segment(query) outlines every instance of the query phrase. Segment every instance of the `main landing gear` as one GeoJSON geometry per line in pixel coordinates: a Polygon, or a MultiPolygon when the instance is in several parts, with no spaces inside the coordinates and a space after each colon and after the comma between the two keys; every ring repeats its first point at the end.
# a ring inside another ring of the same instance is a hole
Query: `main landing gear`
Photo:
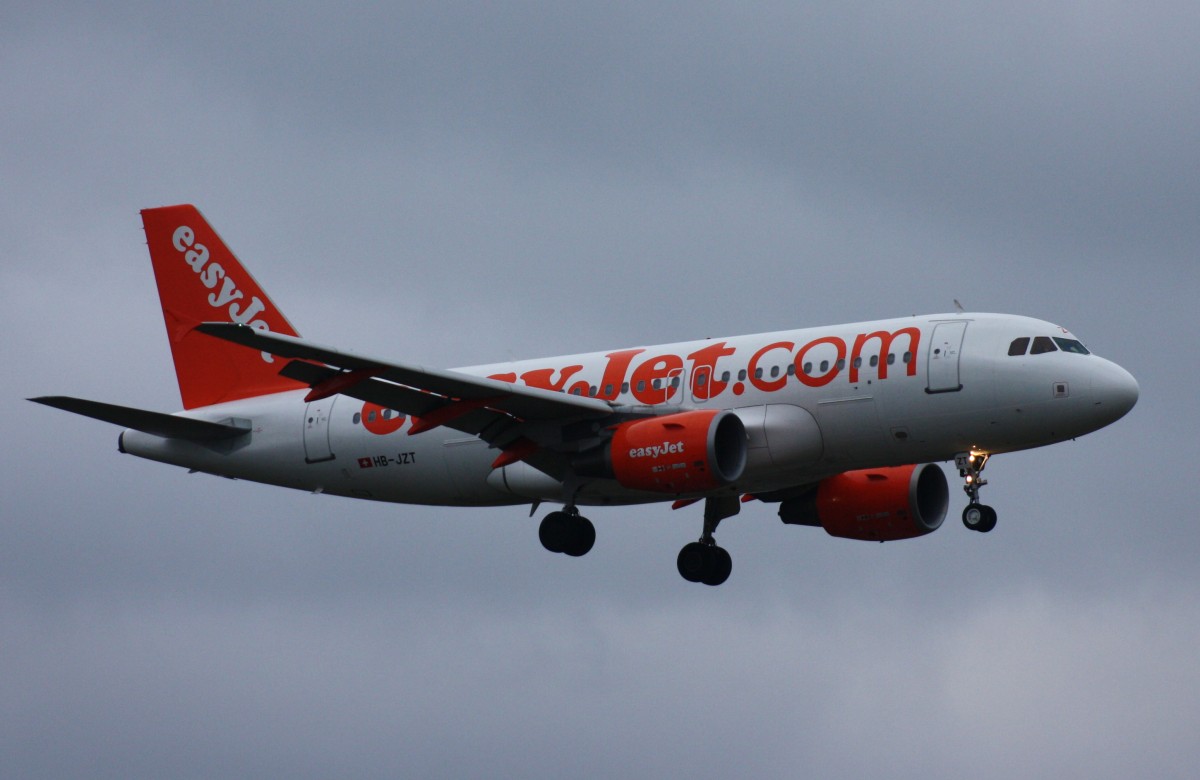
{"type": "Polygon", "coordinates": [[[588,519],[579,514],[578,509],[573,506],[566,506],[564,510],[551,512],[542,521],[539,528],[539,537],[543,546],[551,552],[562,553],[575,557],[583,556],[593,548],[596,535],[594,526],[588,519]]]}
{"type": "Polygon", "coordinates": [[[728,578],[732,569],[731,556],[724,548],[717,546],[713,534],[722,519],[735,515],[740,511],[740,501],[736,496],[711,497],[706,499],[705,505],[703,533],[699,541],[689,543],[682,548],[677,559],[677,566],[680,574],[686,580],[714,586],[724,583],[728,578]]]}
{"type": "Polygon", "coordinates": [[[979,490],[988,482],[980,476],[989,458],[987,453],[973,451],[956,454],[955,462],[961,476],[965,481],[963,489],[968,495],[969,503],[962,513],[962,519],[965,527],[971,530],[985,533],[993,530],[997,521],[997,512],[991,507],[979,502],[979,490]]]}
{"type": "MultiPolygon", "coordinates": [[[[724,583],[731,574],[733,560],[727,551],[715,543],[714,533],[721,520],[737,514],[741,509],[738,495],[706,499],[703,532],[698,542],[690,542],[682,548],[677,559],[678,570],[685,580],[715,586],[724,583]]],[[[547,550],[576,557],[585,555],[594,545],[596,533],[593,524],[572,505],[566,505],[564,509],[548,513],[539,525],[539,539],[547,550]]]]}

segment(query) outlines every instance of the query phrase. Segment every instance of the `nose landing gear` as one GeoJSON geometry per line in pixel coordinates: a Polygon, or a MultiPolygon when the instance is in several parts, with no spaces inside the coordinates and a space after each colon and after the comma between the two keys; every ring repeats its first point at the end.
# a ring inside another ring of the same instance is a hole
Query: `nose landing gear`
{"type": "Polygon", "coordinates": [[[988,481],[980,476],[990,456],[986,453],[973,451],[956,454],[955,460],[960,476],[966,481],[963,488],[969,499],[969,503],[962,513],[962,519],[965,527],[971,530],[985,533],[994,529],[997,521],[997,512],[991,507],[979,502],[979,491],[988,481]]]}

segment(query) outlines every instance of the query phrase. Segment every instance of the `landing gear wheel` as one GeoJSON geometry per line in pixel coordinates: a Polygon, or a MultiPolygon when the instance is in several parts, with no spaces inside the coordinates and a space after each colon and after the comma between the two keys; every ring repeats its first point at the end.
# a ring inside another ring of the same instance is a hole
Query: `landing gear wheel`
{"type": "Polygon", "coordinates": [[[962,521],[965,527],[970,530],[977,530],[983,521],[983,513],[981,504],[971,503],[964,508],[962,515],[962,521]]]}
{"type": "Polygon", "coordinates": [[[720,522],[739,513],[741,502],[735,493],[705,498],[704,525],[699,541],[684,545],[677,558],[677,567],[684,580],[715,586],[724,583],[730,575],[732,568],[732,560],[728,552],[716,544],[714,534],[720,522]]]}
{"type": "Polygon", "coordinates": [[[564,512],[556,511],[550,513],[544,518],[539,527],[539,538],[542,544],[548,551],[556,553],[564,552],[569,540],[569,522],[571,518],[564,512]]]}
{"type": "Polygon", "coordinates": [[[573,557],[583,556],[592,549],[596,536],[594,525],[576,511],[569,510],[551,512],[544,518],[539,527],[539,538],[543,546],[550,552],[564,553],[573,557]]]}
{"type": "Polygon", "coordinates": [[[997,521],[997,513],[993,508],[987,505],[983,505],[984,515],[983,521],[977,530],[982,533],[987,533],[995,528],[997,521]]]}
{"type": "Polygon", "coordinates": [[[730,554],[722,547],[715,546],[710,549],[711,567],[706,576],[702,581],[705,585],[714,586],[723,584],[731,574],[732,566],[732,560],[730,554]]]}
{"type": "Polygon", "coordinates": [[[707,563],[709,559],[708,547],[698,542],[692,542],[682,548],[677,558],[677,567],[680,574],[684,579],[690,582],[702,582],[704,573],[707,569],[707,563]]]}
{"type": "Polygon", "coordinates": [[[592,549],[596,536],[594,525],[587,519],[579,515],[568,516],[567,531],[567,542],[564,546],[563,552],[572,557],[579,557],[584,555],[592,549]]]}
{"type": "Polygon", "coordinates": [[[698,542],[692,542],[682,548],[677,558],[677,567],[684,580],[715,586],[724,583],[730,575],[732,567],[731,557],[725,549],[715,545],[708,545],[698,542]]]}
{"type": "Polygon", "coordinates": [[[965,527],[971,530],[985,533],[993,530],[997,522],[997,515],[994,509],[990,506],[977,503],[971,503],[963,510],[962,519],[965,527]]]}
{"type": "Polygon", "coordinates": [[[968,497],[969,502],[962,515],[962,519],[966,528],[983,533],[993,530],[997,521],[996,510],[979,502],[980,489],[988,482],[981,476],[990,456],[987,452],[973,451],[959,453],[954,457],[960,476],[965,480],[963,488],[968,497]]]}

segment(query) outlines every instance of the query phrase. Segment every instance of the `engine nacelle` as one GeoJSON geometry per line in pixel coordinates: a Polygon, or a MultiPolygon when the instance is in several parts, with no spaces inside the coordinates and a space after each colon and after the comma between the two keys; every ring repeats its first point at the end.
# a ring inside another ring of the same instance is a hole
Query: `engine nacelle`
{"type": "Polygon", "coordinates": [[[783,500],[778,514],[785,523],[823,527],[831,536],[870,541],[891,541],[921,536],[939,528],[945,517],[949,502],[949,492],[945,474],[936,463],[845,472],[821,481],[815,489],[799,497],[783,500]]]}
{"type": "Polygon", "coordinates": [[[731,484],[741,477],[747,458],[747,437],[744,425],[735,414],[724,410],[700,410],[673,414],[622,423],[614,429],[612,438],[599,453],[593,453],[576,460],[576,471],[583,476],[601,476],[614,478],[626,488],[674,494],[706,491],[731,484]]]}

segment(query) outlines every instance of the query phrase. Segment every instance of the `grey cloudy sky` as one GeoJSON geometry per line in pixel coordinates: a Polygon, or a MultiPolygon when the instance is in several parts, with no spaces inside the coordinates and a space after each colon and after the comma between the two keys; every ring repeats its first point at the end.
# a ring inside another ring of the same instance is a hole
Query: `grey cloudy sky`
{"type": "Polygon", "coordinates": [[[377,4],[328,10],[295,4],[11,3],[0,9],[0,319],[7,418],[0,464],[0,774],[13,777],[426,776],[1192,777],[1200,760],[1200,623],[1195,300],[1200,287],[1200,7],[1193,3],[657,3],[377,4]],[[1058,322],[1139,377],[1142,400],[1126,420],[1075,442],[994,459],[985,496],[1001,515],[990,536],[967,533],[953,513],[939,533],[916,541],[870,546],[780,524],[768,506],[750,507],[720,530],[736,564],[730,582],[716,590],[686,584],[674,570],[678,547],[699,534],[699,512],[658,507],[596,510],[597,547],[579,561],[545,553],[525,512],[374,505],[195,475],[117,454],[114,428],[18,400],[57,392],[170,411],[179,401],[137,210],[194,201],[307,337],[387,357],[444,366],[949,310],[955,297],[971,309],[1026,314],[1058,322]]]}

